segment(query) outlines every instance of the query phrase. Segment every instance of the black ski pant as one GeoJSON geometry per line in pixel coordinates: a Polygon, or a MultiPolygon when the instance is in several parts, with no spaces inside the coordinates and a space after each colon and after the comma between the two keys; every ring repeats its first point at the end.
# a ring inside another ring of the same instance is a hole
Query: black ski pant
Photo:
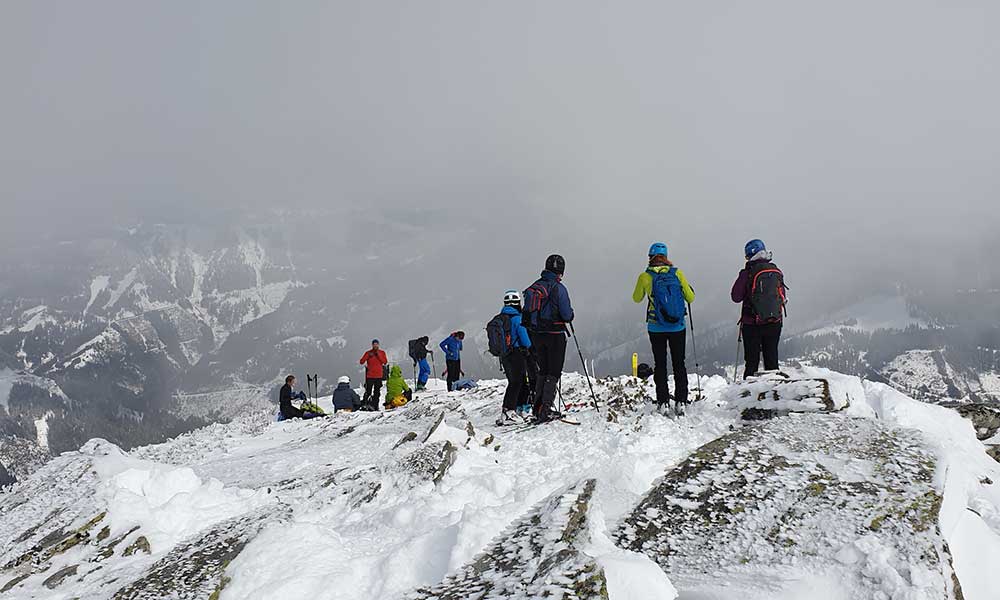
{"type": "Polygon", "coordinates": [[[535,416],[543,420],[547,419],[554,403],[565,360],[567,345],[567,339],[565,333],[536,333],[532,338],[538,369],[537,385],[535,395],[534,412],[535,416]]]}
{"type": "Polygon", "coordinates": [[[365,383],[365,391],[361,407],[362,410],[378,410],[378,404],[381,394],[382,382],[382,378],[366,378],[365,383]]]}
{"type": "Polygon", "coordinates": [[[461,373],[461,360],[446,360],[447,375],[446,378],[448,391],[453,391],[453,384],[460,379],[461,373]]]}
{"type": "Polygon", "coordinates": [[[655,364],[654,371],[654,379],[656,390],[656,404],[666,404],[670,398],[667,370],[667,353],[669,348],[670,357],[675,381],[674,400],[679,403],[686,403],[688,394],[688,382],[685,362],[686,342],[686,329],[675,332],[648,332],[655,364]]]}
{"type": "Polygon", "coordinates": [[[526,385],[522,386],[517,401],[518,406],[534,405],[535,391],[538,384],[538,369],[533,346],[525,356],[526,385]]]}
{"type": "Polygon", "coordinates": [[[778,370],[778,348],[782,327],[782,323],[772,323],[770,324],[751,325],[743,324],[742,332],[745,356],[745,367],[744,378],[755,375],[759,369],[761,356],[763,354],[764,370],[778,370]]]}
{"type": "Polygon", "coordinates": [[[503,401],[503,410],[507,411],[516,410],[521,394],[521,390],[525,387],[526,381],[526,362],[527,364],[526,352],[520,348],[516,348],[510,352],[506,357],[501,358],[501,363],[505,373],[508,382],[503,401]]]}

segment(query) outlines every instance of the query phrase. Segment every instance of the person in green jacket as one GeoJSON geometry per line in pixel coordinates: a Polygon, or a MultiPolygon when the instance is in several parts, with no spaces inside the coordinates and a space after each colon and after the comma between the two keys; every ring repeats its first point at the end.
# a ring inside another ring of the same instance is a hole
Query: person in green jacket
{"type": "Polygon", "coordinates": [[[635,304],[647,299],[646,323],[655,365],[654,378],[656,389],[656,404],[666,406],[670,398],[667,378],[666,355],[669,348],[675,383],[675,401],[679,412],[682,405],[687,403],[688,387],[685,362],[686,328],[685,320],[686,310],[685,303],[692,303],[695,295],[684,274],[667,257],[667,246],[663,243],[653,243],[649,250],[647,269],[639,275],[632,297],[635,304]],[[664,306],[657,306],[656,299],[659,295],[664,306]]]}
{"type": "Polygon", "coordinates": [[[391,367],[389,378],[386,383],[386,392],[385,408],[390,409],[402,406],[412,399],[412,392],[410,388],[403,377],[401,369],[398,364],[391,367]]]}

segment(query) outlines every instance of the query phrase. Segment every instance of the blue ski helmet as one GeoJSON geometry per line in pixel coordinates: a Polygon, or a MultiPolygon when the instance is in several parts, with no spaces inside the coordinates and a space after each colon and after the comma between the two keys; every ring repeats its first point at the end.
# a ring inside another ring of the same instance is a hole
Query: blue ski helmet
{"type": "Polygon", "coordinates": [[[759,239],[753,239],[748,242],[745,246],[745,257],[748,259],[756,254],[761,251],[766,250],[766,247],[763,241],[759,239]]]}
{"type": "Polygon", "coordinates": [[[661,242],[656,242],[651,245],[649,249],[648,256],[652,257],[658,255],[667,256],[668,252],[668,248],[666,244],[661,242]]]}

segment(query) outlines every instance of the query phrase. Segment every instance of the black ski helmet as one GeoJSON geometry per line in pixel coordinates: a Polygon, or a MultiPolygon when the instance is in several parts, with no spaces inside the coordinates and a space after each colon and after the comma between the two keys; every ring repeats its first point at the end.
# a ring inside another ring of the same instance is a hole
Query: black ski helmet
{"type": "Polygon", "coordinates": [[[565,260],[561,255],[553,254],[546,259],[545,265],[545,269],[559,275],[565,274],[565,260]]]}

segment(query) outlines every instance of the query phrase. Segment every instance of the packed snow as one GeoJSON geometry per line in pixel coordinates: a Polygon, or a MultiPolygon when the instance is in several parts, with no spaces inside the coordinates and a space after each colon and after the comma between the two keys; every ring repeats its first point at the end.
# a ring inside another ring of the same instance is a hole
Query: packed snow
{"type": "MultiPolygon", "coordinates": [[[[107,526],[111,540],[122,539],[112,558],[95,562],[98,544],[82,543],[48,559],[48,569],[15,582],[11,589],[21,598],[110,598],[125,585],[134,586],[151,582],[150,573],[168,573],[194,540],[211,540],[212,531],[239,530],[248,542],[217,560],[225,578],[215,578],[202,597],[221,588],[220,598],[397,599],[432,587],[471,564],[517,525],[587,479],[595,481],[578,550],[582,561],[600,565],[610,600],[637,600],[641,598],[742,598],[759,588],[754,573],[726,574],[712,587],[722,595],[705,596],[691,587],[688,578],[675,579],[648,556],[616,546],[613,533],[661,477],[700,447],[741,428],[741,413],[750,401],[778,412],[823,412],[826,424],[840,418],[876,421],[881,429],[898,428],[937,459],[932,485],[944,495],[939,528],[948,545],[967,600],[996,600],[991,564],[1000,564],[1000,466],[986,454],[970,423],[950,409],[919,403],[886,386],[814,368],[789,371],[730,387],[721,377],[702,378],[705,400],[691,406],[683,418],[660,414],[650,405],[651,387],[632,378],[610,378],[595,384],[600,410],[589,406],[589,389],[580,375],[564,375],[562,392],[566,402],[579,407],[568,416],[581,423],[501,428],[495,426],[505,382],[483,381],[471,392],[446,392],[439,380],[404,408],[379,413],[343,413],[312,421],[273,422],[273,411],[249,414],[228,425],[216,425],[125,454],[106,441],[90,441],[80,452],[62,455],[0,500],[0,561],[9,566],[47,531],[23,532],[55,508],[65,529],[84,526],[103,510],[107,513],[93,529],[107,526]],[[119,557],[141,534],[150,552],[119,557]],[[52,573],[74,566],[79,568],[64,583],[53,583],[52,573]],[[35,494],[35,503],[11,504],[16,494],[35,494]]],[[[756,575],[774,577],[769,598],[858,598],[851,581],[878,579],[893,584],[886,598],[928,599],[929,581],[918,569],[902,575],[890,569],[888,550],[861,536],[843,548],[836,571],[853,575],[833,582],[829,573],[798,569],[794,561],[756,575]]],[[[873,465],[865,460],[833,453],[810,456],[844,481],[862,484],[875,480],[873,465]]],[[[16,574],[5,569],[0,587],[16,574]]]]}

